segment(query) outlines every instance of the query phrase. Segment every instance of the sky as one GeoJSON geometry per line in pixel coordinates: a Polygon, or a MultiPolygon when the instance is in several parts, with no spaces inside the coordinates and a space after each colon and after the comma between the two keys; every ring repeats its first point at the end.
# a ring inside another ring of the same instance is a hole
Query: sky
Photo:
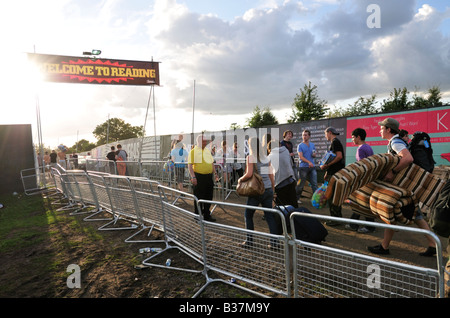
{"type": "Polygon", "coordinates": [[[325,100],[331,108],[346,107],[361,97],[376,95],[379,101],[386,100],[394,89],[406,87],[411,93],[423,94],[433,86],[440,86],[444,102],[450,102],[450,3],[446,0],[427,1],[401,0],[284,0],[102,0],[16,0],[0,2],[0,11],[2,75],[0,79],[1,124],[32,124],[35,144],[40,127],[43,145],[54,148],[61,143],[71,147],[78,140],[85,139],[96,143],[93,130],[109,118],[117,117],[134,126],[145,126],[146,135],[163,135],[229,129],[232,122],[243,127],[256,106],[270,108],[280,123],[286,123],[291,114],[294,98],[309,81],[316,86],[319,98],[325,100]],[[94,49],[101,49],[101,58],[160,62],[160,86],[155,87],[153,97],[149,99],[151,88],[139,86],[37,83],[27,67],[26,53],[36,53],[75,56],[94,49]]]}

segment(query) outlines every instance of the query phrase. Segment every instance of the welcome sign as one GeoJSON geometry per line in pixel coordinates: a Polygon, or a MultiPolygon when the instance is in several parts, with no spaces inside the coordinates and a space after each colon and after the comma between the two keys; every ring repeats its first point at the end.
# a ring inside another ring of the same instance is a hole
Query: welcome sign
{"type": "Polygon", "coordinates": [[[97,58],[88,58],[29,53],[27,58],[36,65],[46,81],[52,82],[67,83],[104,84],[123,85],[160,85],[159,76],[159,62],[153,62],[105,59],[97,58]]]}

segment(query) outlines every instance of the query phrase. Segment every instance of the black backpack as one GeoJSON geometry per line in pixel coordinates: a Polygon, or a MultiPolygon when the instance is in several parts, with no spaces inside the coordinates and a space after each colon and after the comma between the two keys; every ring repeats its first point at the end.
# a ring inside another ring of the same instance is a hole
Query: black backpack
{"type": "Polygon", "coordinates": [[[430,226],[434,232],[441,236],[446,237],[450,237],[450,179],[446,183],[440,192],[436,200],[433,204],[430,209],[430,226]]]}
{"type": "Polygon", "coordinates": [[[434,167],[436,163],[433,158],[433,150],[432,150],[430,137],[427,133],[418,131],[413,134],[413,136],[409,145],[409,150],[414,160],[413,162],[432,174],[434,167]]]}

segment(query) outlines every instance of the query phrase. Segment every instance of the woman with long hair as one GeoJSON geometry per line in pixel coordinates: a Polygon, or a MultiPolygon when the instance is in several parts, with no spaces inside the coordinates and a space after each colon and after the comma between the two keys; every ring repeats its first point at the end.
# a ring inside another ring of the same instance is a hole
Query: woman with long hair
{"type": "MultiPolygon", "coordinates": [[[[274,177],[269,157],[266,154],[257,137],[253,137],[248,140],[249,148],[249,154],[246,159],[246,172],[239,180],[244,181],[252,177],[253,173],[256,172],[262,177],[265,188],[263,195],[249,196],[246,204],[250,206],[260,206],[267,208],[272,208],[273,197],[274,193],[274,177]]],[[[268,225],[270,233],[274,234],[278,234],[277,225],[275,221],[274,213],[268,212],[264,212],[265,219],[268,225]]],[[[254,209],[246,208],[245,213],[245,219],[246,229],[250,230],[254,230],[254,225],[253,218],[255,210],[254,209]]],[[[246,241],[243,244],[243,246],[249,246],[253,245],[252,237],[248,236],[246,241]]]]}

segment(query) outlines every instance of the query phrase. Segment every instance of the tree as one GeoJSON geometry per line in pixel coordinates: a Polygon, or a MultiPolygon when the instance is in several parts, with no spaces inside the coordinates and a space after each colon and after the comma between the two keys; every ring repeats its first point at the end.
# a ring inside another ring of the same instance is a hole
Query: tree
{"type": "Polygon", "coordinates": [[[96,144],[92,143],[85,139],[82,139],[77,142],[71,147],[69,149],[69,153],[80,152],[86,152],[91,150],[96,147],[96,144]]]}
{"type": "Polygon", "coordinates": [[[310,81],[308,85],[305,84],[303,89],[300,89],[301,95],[297,94],[292,105],[292,114],[288,122],[290,123],[313,120],[324,118],[326,113],[330,109],[325,105],[327,105],[327,101],[319,99],[317,92],[317,87],[315,84],[313,87],[310,81]]]}
{"type": "Polygon", "coordinates": [[[236,123],[231,123],[230,128],[228,129],[232,130],[241,129],[241,126],[236,123]]]}
{"type": "Polygon", "coordinates": [[[246,120],[248,127],[255,128],[266,126],[275,125],[279,124],[278,123],[278,121],[271,111],[269,107],[262,109],[261,110],[259,106],[256,106],[253,111],[252,116],[246,120]]]}
{"type": "Polygon", "coordinates": [[[413,107],[416,109],[430,107],[434,107],[441,106],[444,104],[441,102],[442,94],[439,87],[438,86],[434,86],[427,90],[428,97],[424,98],[423,96],[418,96],[416,92],[413,97],[413,107]]]}
{"type": "Polygon", "coordinates": [[[394,91],[390,93],[390,98],[387,100],[383,100],[383,102],[381,106],[381,111],[384,112],[398,111],[403,110],[407,110],[412,108],[412,104],[411,101],[408,101],[408,96],[409,92],[405,86],[403,89],[398,89],[394,88],[394,91]]]}
{"type": "Polygon", "coordinates": [[[372,95],[371,97],[367,98],[363,97],[359,97],[353,104],[349,104],[347,108],[341,109],[337,109],[333,112],[329,112],[329,117],[346,117],[371,114],[378,113],[378,109],[376,105],[375,98],[376,100],[376,95],[372,95]]]}
{"type": "Polygon", "coordinates": [[[93,133],[97,140],[97,145],[105,144],[108,142],[114,142],[126,139],[143,137],[143,126],[132,126],[121,119],[117,118],[108,119],[108,120],[102,124],[97,126],[93,132],[93,133]],[[107,126],[109,122],[109,127],[107,126]]]}

